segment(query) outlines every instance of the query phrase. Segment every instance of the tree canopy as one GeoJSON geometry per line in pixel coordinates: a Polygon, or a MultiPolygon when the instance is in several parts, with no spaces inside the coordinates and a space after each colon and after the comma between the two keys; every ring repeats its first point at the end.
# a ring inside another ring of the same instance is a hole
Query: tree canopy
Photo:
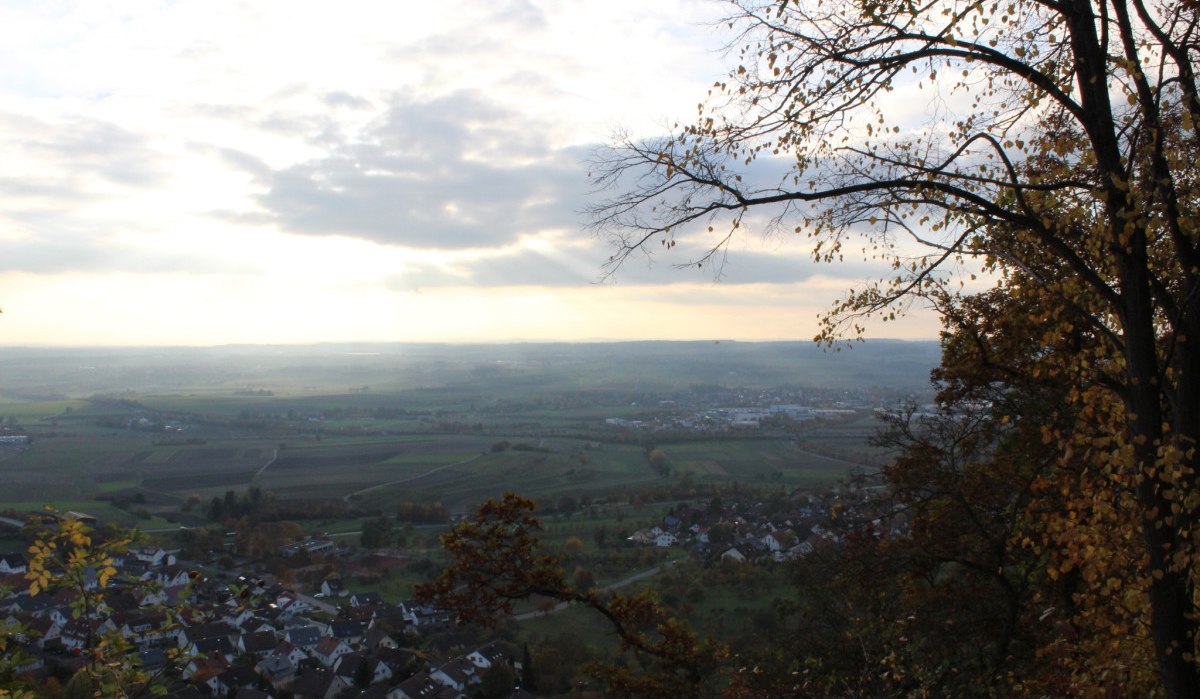
{"type": "MultiPolygon", "coordinates": [[[[695,121],[656,141],[625,141],[597,154],[592,175],[611,195],[593,208],[594,225],[614,246],[611,269],[633,256],[708,233],[708,250],[682,264],[718,264],[732,236],[743,227],[805,238],[815,260],[834,263],[857,247],[888,264],[890,272],[832,306],[816,339],[828,342],[860,332],[863,316],[891,317],[917,298],[935,306],[948,321],[947,349],[997,371],[1008,384],[1045,380],[1062,387],[1065,424],[1044,424],[1038,437],[1053,451],[1053,471],[1038,484],[1058,488],[1055,500],[1036,488],[1019,517],[1038,517],[1042,526],[1027,546],[1067,553],[1059,572],[1077,574],[1080,595],[1129,597],[1123,607],[1147,632],[1157,680],[1166,697],[1200,697],[1200,611],[1196,607],[1198,485],[1196,445],[1200,435],[1200,239],[1195,163],[1200,151],[1200,104],[1196,76],[1200,5],[1182,0],[1057,0],[882,2],[871,0],[733,1],[728,23],[735,33],[731,76],[715,84],[695,121]],[[1097,558],[1118,550],[1131,577],[1119,578],[1097,558]],[[976,293],[959,284],[971,273],[982,274],[988,290],[976,293]],[[1011,332],[1023,332],[1021,352],[994,353],[1017,342],[1011,332]],[[1007,314],[1006,322],[979,315],[1007,314]]],[[[1113,622],[1112,637],[1127,626],[1113,622]]]]}

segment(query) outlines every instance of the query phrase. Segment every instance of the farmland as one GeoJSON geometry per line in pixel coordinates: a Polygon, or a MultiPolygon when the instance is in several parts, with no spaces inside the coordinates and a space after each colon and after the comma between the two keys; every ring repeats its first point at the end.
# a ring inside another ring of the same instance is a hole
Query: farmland
{"type": "Polygon", "coordinates": [[[879,456],[864,441],[876,426],[871,409],[928,392],[918,379],[936,359],[936,347],[928,343],[895,343],[873,350],[823,355],[802,344],[633,343],[626,345],[550,345],[267,348],[215,348],[208,350],[0,350],[0,432],[29,437],[28,445],[0,450],[0,469],[5,485],[0,509],[53,500],[109,512],[113,503],[142,516],[196,519],[183,504],[257,486],[282,501],[340,500],[361,511],[392,511],[401,501],[439,501],[451,512],[467,511],[479,500],[511,489],[550,502],[560,498],[621,498],[632,491],[687,482],[698,485],[736,482],[793,488],[822,486],[879,456]],[[668,428],[693,414],[762,409],[773,402],[842,406],[836,415],[800,423],[769,422],[752,431],[668,428]],[[667,466],[656,471],[646,460],[651,447],[664,453],[667,466]]]}

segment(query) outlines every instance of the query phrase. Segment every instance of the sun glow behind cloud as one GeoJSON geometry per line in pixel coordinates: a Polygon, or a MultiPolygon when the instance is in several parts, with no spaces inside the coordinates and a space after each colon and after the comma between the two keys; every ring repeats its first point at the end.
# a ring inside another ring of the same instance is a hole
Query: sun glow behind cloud
{"type": "MultiPolygon", "coordinates": [[[[860,265],[813,269],[797,240],[740,239],[720,284],[706,271],[673,269],[684,256],[632,262],[612,283],[596,284],[609,248],[581,230],[588,193],[585,157],[619,125],[636,134],[657,134],[673,120],[687,120],[723,66],[716,50],[725,38],[705,25],[720,8],[699,0],[587,3],[339,3],[184,1],[172,2],[25,4],[0,9],[0,88],[1,200],[0,336],[5,344],[201,344],[261,342],[662,338],[805,338],[815,331],[815,315],[848,287],[876,272],[860,265]]],[[[933,324],[925,318],[883,330],[889,336],[932,336],[933,324]]]]}

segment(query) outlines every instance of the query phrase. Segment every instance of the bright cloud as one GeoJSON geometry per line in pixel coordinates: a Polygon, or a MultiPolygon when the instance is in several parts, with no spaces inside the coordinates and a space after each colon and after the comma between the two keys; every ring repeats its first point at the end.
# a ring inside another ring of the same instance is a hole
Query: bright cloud
{"type": "MultiPolygon", "coordinates": [[[[0,336],[9,344],[203,344],[337,340],[467,340],[698,337],[793,338],[813,335],[815,314],[852,282],[874,275],[868,266],[814,267],[795,240],[740,239],[715,284],[712,270],[673,270],[686,253],[632,261],[613,284],[596,284],[609,248],[583,231],[582,208],[589,202],[586,157],[618,127],[649,136],[690,115],[723,68],[719,49],[726,37],[707,25],[721,8],[702,0],[552,2],[322,3],[216,0],[140,1],[104,4],[6,2],[0,10],[0,178],[1,302],[0,336]]],[[[890,335],[930,336],[926,319],[890,335]]]]}

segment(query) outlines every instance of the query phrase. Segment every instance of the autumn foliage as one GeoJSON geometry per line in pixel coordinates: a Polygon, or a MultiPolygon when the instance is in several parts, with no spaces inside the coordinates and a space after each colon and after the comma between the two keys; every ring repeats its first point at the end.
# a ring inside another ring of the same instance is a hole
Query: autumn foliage
{"type": "MultiPolygon", "coordinates": [[[[1062,673],[1046,692],[1158,694],[1178,699],[1200,696],[1200,609],[1197,604],[1200,497],[1200,198],[1200,82],[1197,77],[1200,7],[1181,0],[1057,0],[886,2],[867,0],[731,1],[734,68],[715,84],[697,119],[659,140],[625,141],[598,155],[592,175],[615,194],[593,207],[595,229],[613,243],[612,269],[634,255],[685,246],[706,231],[712,243],[680,264],[716,265],[745,228],[804,237],[815,261],[834,264],[857,252],[888,267],[877,280],[851,290],[824,318],[818,341],[829,342],[864,332],[863,317],[893,319],[915,301],[931,305],[946,319],[948,360],[960,374],[973,362],[1015,392],[1050,384],[1059,387],[1047,422],[1023,426],[1026,444],[1050,460],[1025,483],[1012,483],[1029,505],[1012,510],[1027,552],[1045,558],[1051,591],[1031,588],[1032,598],[1064,631],[1036,657],[1059,664],[1062,673]]],[[[1018,425],[1021,413],[989,417],[1018,425]]],[[[1014,677],[1016,690],[1032,686],[1014,677]]]]}
{"type": "Polygon", "coordinates": [[[639,658],[643,671],[629,665],[593,667],[594,674],[606,684],[606,696],[663,698],[699,696],[727,654],[722,644],[699,638],[693,629],[655,601],[652,592],[629,595],[590,588],[581,589],[570,584],[557,556],[546,552],[537,537],[541,529],[533,501],[510,493],[482,504],[472,518],[461,522],[440,538],[452,561],[437,580],[418,588],[418,596],[458,613],[460,621],[493,624],[512,613],[514,603],[538,597],[591,608],[610,621],[623,649],[639,658]]]}

